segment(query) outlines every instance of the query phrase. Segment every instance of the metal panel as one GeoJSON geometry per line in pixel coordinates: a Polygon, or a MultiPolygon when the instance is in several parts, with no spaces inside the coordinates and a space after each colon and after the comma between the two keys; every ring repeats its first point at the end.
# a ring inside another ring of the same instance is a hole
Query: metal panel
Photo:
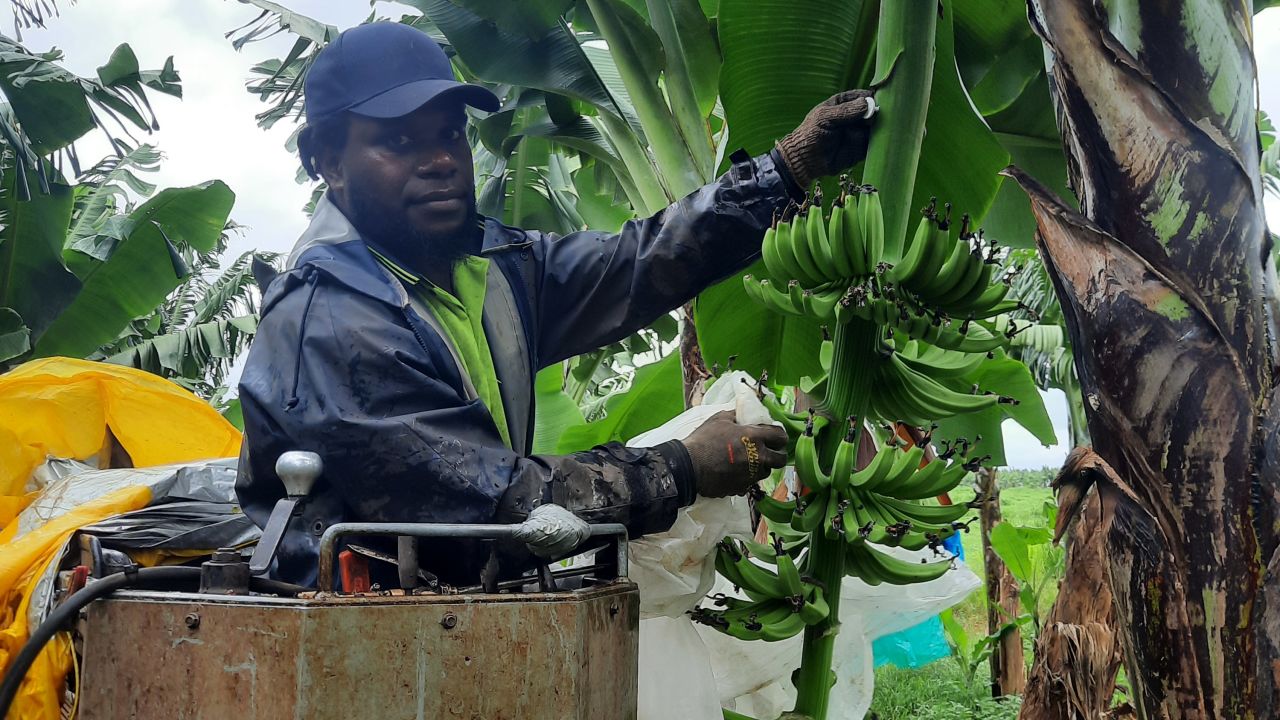
{"type": "Polygon", "coordinates": [[[85,720],[168,717],[177,720],[274,720],[285,718],[324,720],[362,716],[382,718],[458,718],[470,720],[590,720],[635,718],[639,603],[634,584],[618,583],[601,588],[567,593],[448,596],[324,597],[308,600],[218,597],[173,593],[124,593],[90,605],[83,626],[85,653],[81,713],[85,720]]]}

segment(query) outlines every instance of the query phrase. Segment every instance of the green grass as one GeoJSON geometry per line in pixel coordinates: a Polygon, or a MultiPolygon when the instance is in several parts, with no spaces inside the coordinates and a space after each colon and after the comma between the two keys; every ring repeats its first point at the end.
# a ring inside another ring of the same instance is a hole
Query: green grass
{"type": "Polygon", "coordinates": [[[875,695],[871,708],[866,717],[881,720],[1012,720],[1016,718],[1020,702],[1017,697],[997,702],[987,696],[986,671],[980,671],[975,688],[967,688],[963,671],[952,659],[938,661],[922,668],[906,670],[887,665],[876,670],[875,695]]]}
{"type": "MultiPolygon", "coordinates": [[[[1043,525],[1042,507],[1045,501],[1052,501],[1052,492],[1049,488],[1018,487],[1001,490],[1001,506],[1004,519],[1018,525],[1043,525]]],[[[984,589],[980,588],[953,609],[957,618],[971,633],[986,634],[986,602],[984,589]]],[[[961,538],[965,553],[966,564],[981,578],[985,577],[979,526],[975,519],[971,526],[971,531],[963,534],[961,538]]],[[[972,486],[965,486],[950,493],[955,502],[969,502],[976,496],[972,486]]]]}
{"type": "MultiPolygon", "coordinates": [[[[1011,720],[1016,717],[1019,704],[1017,697],[996,703],[988,695],[989,671],[984,667],[978,670],[973,688],[967,688],[964,673],[953,659],[944,659],[918,669],[902,669],[887,665],[876,670],[875,696],[868,718],[888,720],[1011,720]]],[[[1001,491],[1001,506],[1004,519],[1018,525],[1043,525],[1042,505],[1052,499],[1052,491],[1044,487],[1012,487],[1001,491]]],[[[985,589],[980,588],[954,608],[955,616],[971,634],[985,635],[987,626],[985,589]]],[[[982,551],[978,525],[975,521],[970,532],[961,536],[967,564],[980,578],[984,576],[982,551]]],[[[975,494],[972,487],[964,487],[952,493],[955,502],[970,502],[975,494]]],[[[1030,659],[1030,638],[1026,637],[1028,654],[1030,659]]]]}

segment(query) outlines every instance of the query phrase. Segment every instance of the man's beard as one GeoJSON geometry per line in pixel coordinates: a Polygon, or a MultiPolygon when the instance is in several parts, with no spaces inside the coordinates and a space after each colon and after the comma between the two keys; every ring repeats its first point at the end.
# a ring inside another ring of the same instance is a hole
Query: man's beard
{"type": "Polygon", "coordinates": [[[397,208],[398,212],[390,212],[378,202],[374,195],[363,188],[353,187],[349,195],[352,217],[348,218],[362,236],[415,268],[421,269],[431,263],[451,267],[456,260],[479,251],[481,235],[478,229],[478,217],[474,195],[466,194],[467,211],[465,220],[455,232],[448,234],[427,234],[415,228],[401,208],[397,208]]]}

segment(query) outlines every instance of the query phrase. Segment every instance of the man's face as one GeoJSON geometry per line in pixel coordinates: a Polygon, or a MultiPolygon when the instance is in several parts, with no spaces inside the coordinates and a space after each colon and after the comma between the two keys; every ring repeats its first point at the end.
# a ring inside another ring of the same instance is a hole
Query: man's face
{"type": "Polygon", "coordinates": [[[460,256],[474,226],[475,209],[474,178],[471,151],[465,133],[466,116],[459,104],[429,103],[409,115],[392,119],[378,119],[351,115],[346,146],[340,153],[328,153],[321,160],[321,170],[339,207],[362,234],[395,249],[414,254],[424,253],[439,260],[460,256]]]}

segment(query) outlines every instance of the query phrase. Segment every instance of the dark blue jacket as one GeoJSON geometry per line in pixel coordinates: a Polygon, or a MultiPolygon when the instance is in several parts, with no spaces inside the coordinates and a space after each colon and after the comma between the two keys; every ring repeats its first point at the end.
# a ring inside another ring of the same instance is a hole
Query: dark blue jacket
{"type": "MultiPolygon", "coordinates": [[[[277,554],[276,578],[314,585],[319,537],[327,525],[343,521],[487,523],[520,521],[536,505],[555,501],[591,522],[623,522],[634,535],[666,530],[695,493],[687,454],[677,442],[654,449],[633,449],[614,443],[566,456],[528,456],[533,430],[533,378],[536,370],[627,337],[757,258],[763,232],[792,196],[772,154],[753,159],[739,155],[727,174],[650,218],[628,222],[619,233],[577,232],[562,237],[508,227],[486,218],[481,253],[491,259],[484,318],[514,448],[505,448],[491,414],[475,394],[433,318],[377,260],[338,208],[324,199],[290,258],[289,269],[271,281],[263,299],[262,318],[239,385],[246,436],[237,491],[245,512],[261,526],[285,491],[273,468],[278,455],[291,449],[312,450],[322,457],[325,470],[300,515],[292,521],[277,554]]],[[[437,543],[422,550],[422,564],[452,583],[474,584],[478,558],[472,547],[437,543]]]]}

